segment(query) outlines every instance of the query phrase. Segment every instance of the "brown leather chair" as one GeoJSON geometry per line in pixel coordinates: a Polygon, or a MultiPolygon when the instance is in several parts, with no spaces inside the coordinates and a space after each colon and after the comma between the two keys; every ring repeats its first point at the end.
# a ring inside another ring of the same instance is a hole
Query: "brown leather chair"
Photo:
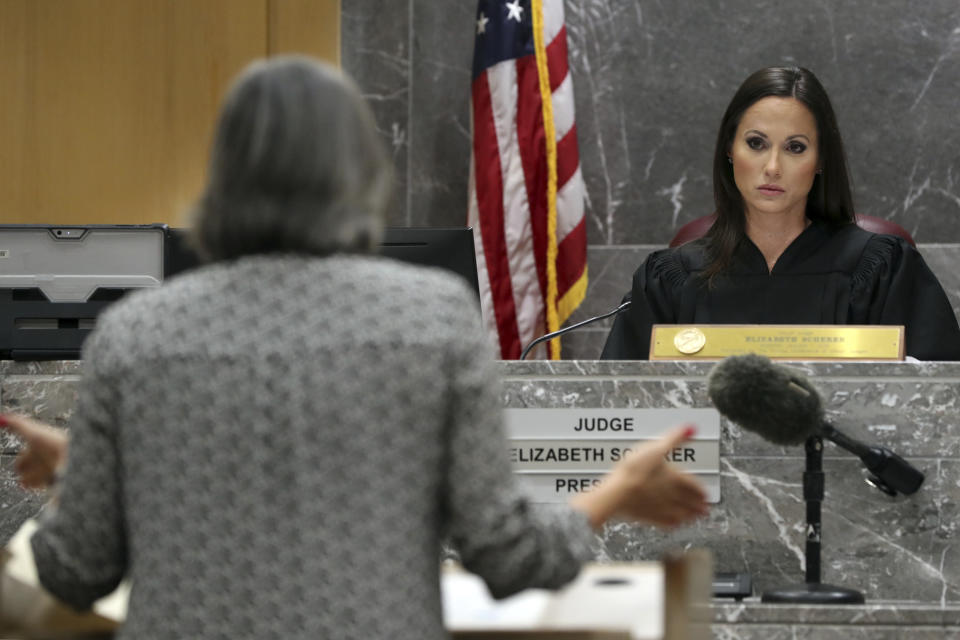
{"type": "MultiPolygon", "coordinates": [[[[889,220],[862,214],[855,215],[857,225],[866,230],[871,232],[899,236],[915,247],[916,243],[908,231],[898,224],[889,220]]],[[[716,220],[716,214],[711,214],[696,219],[682,226],[670,242],[668,247],[675,247],[704,236],[716,220]]]]}

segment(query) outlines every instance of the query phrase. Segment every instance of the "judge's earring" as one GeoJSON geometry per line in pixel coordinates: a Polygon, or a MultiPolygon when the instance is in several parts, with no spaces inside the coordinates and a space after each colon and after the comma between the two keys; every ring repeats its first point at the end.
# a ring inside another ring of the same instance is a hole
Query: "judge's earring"
{"type": "Polygon", "coordinates": [[[733,162],[732,157],[730,156],[728,156],[728,161],[732,166],[733,162]]]}
{"type": "Polygon", "coordinates": [[[821,175],[823,172],[822,168],[818,169],[817,168],[816,174],[821,175]]]}

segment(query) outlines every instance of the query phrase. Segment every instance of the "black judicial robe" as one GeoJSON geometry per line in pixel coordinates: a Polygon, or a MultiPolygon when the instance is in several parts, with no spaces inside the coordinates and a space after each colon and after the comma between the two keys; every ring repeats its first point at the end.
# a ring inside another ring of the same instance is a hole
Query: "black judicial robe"
{"type": "Polygon", "coordinates": [[[770,272],[761,251],[747,238],[736,250],[730,269],[708,288],[699,274],[707,267],[703,237],[680,247],[653,252],[634,274],[631,293],[625,298],[634,300],[630,308],[616,317],[600,359],[648,359],[652,324],[834,324],[905,325],[905,354],[921,360],[960,360],[960,326],[944,291],[917,250],[899,237],[868,232],[852,224],[838,228],[814,221],[789,245],[770,272]]]}

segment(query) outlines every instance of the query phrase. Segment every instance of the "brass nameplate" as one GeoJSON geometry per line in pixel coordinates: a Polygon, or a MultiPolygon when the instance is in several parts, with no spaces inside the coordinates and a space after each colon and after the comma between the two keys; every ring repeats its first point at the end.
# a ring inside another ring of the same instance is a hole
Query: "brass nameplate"
{"type": "Polygon", "coordinates": [[[756,353],[775,359],[790,360],[904,360],[904,327],[882,325],[653,325],[649,360],[678,360],[687,359],[714,360],[737,354],[756,353]]]}

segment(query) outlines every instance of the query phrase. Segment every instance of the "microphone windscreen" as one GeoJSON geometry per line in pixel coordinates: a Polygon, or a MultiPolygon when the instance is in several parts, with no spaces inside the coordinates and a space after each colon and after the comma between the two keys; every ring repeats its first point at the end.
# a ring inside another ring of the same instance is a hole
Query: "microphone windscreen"
{"type": "Polygon", "coordinates": [[[790,445],[803,443],[808,437],[818,432],[824,420],[819,393],[802,374],[775,364],[766,357],[754,354],[727,357],[715,366],[708,377],[708,394],[716,407],[723,415],[743,428],[756,433],[775,444],[790,445]]]}

